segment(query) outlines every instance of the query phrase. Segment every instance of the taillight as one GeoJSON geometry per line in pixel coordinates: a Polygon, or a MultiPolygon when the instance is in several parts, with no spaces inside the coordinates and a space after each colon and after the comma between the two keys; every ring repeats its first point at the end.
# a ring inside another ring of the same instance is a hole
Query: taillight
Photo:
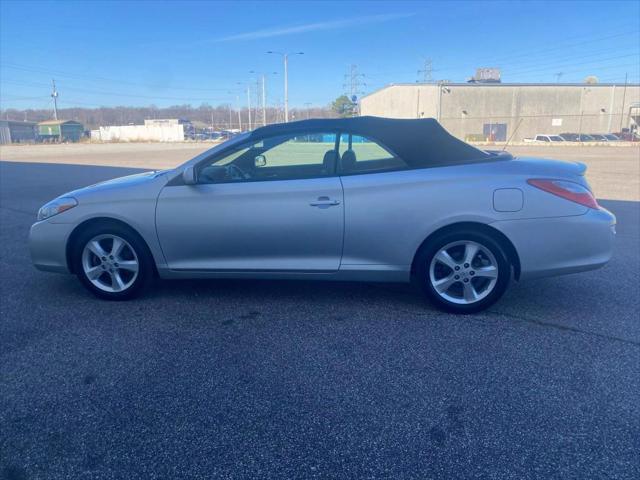
{"type": "Polygon", "coordinates": [[[589,189],[580,184],[571,181],[550,179],[530,179],[526,182],[535,187],[563,198],[593,209],[600,209],[597,201],[589,189]]]}

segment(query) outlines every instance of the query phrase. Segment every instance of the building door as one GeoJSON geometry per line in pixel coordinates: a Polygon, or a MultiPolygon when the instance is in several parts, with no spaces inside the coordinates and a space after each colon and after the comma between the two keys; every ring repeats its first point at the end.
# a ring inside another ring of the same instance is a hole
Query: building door
{"type": "Polygon", "coordinates": [[[483,135],[487,141],[495,141],[502,142],[507,140],[507,124],[503,123],[487,123],[483,125],[483,135]]]}

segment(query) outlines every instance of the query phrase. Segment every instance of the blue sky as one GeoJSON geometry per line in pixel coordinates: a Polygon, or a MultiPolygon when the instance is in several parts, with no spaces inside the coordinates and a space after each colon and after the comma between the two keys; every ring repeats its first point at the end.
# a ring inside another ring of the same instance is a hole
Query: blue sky
{"type": "Polygon", "coordinates": [[[60,94],[59,107],[131,105],[220,104],[246,102],[246,83],[256,81],[250,71],[267,72],[268,102],[275,105],[283,101],[282,58],[264,53],[269,50],[305,53],[290,58],[290,105],[325,105],[344,91],[345,75],[351,64],[357,64],[366,93],[390,83],[415,82],[426,58],[432,59],[433,78],[464,82],[480,66],[501,67],[504,82],[554,82],[559,77],[562,82],[582,81],[587,75],[597,75],[603,82],[624,80],[626,72],[630,82],[640,82],[640,1],[544,2],[232,2],[124,2],[19,2],[0,0],[0,107],[41,108],[50,106],[50,81],[55,78],[60,94]]]}

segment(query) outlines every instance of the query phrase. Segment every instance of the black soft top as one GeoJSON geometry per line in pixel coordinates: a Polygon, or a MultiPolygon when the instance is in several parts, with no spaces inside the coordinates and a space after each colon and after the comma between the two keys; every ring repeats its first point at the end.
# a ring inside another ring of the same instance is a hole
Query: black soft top
{"type": "Polygon", "coordinates": [[[266,136],[281,135],[299,132],[343,132],[367,137],[382,144],[414,168],[464,164],[491,161],[495,156],[474,147],[452,136],[434,119],[393,119],[380,117],[364,116],[350,118],[328,119],[313,119],[272,125],[256,129],[251,133],[250,138],[262,138],[266,136]]]}

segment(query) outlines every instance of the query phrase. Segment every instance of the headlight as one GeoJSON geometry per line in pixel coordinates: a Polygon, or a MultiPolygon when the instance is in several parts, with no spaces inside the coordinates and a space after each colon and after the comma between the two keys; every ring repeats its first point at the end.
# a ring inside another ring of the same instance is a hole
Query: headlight
{"type": "Polygon", "coordinates": [[[78,205],[78,203],[76,199],[72,197],[61,197],[50,202],[46,204],[38,210],[37,220],[41,221],[61,213],[74,207],[78,205]]]}

